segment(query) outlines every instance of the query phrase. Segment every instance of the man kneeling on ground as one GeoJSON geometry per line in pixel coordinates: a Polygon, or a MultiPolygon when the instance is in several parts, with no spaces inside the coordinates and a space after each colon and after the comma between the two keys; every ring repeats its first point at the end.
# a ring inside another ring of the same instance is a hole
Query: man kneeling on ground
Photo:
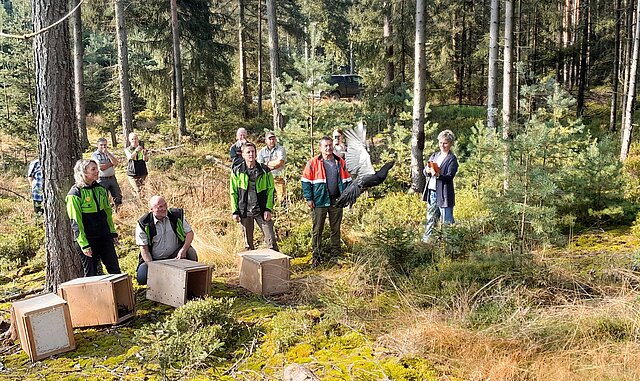
{"type": "Polygon", "coordinates": [[[167,259],[186,259],[197,261],[197,253],[191,245],[195,234],[184,217],[183,209],[173,208],[168,208],[165,199],[161,196],[155,195],[150,199],[149,204],[151,211],[139,219],[135,232],[136,243],[140,248],[140,255],[136,278],[139,285],[145,285],[147,282],[148,262],[167,259]]]}

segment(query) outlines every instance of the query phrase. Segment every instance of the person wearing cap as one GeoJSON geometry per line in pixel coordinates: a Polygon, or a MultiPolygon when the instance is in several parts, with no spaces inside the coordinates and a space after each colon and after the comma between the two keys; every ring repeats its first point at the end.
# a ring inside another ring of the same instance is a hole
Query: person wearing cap
{"type": "Polygon", "coordinates": [[[243,144],[247,142],[247,130],[244,128],[238,128],[236,135],[237,141],[231,145],[229,152],[230,158],[232,162],[232,168],[244,162],[241,149],[243,144]]]}
{"type": "Polygon", "coordinates": [[[265,165],[270,169],[274,179],[276,197],[279,204],[282,204],[286,198],[286,183],[284,177],[284,172],[286,160],[286,151],[284,147],[277,142],[277,138],[274,132],[268,131],[265,135],[265,140],[266,146],[259,151],[257,158],[257,162],[265,165]]]}
{"type": "Polygon", "coordinates": [[[115,167],[118,163],[117,159],[108,149],[107,141],[103,136],[97,140],[97,150],[92,154],[91,158],[97,162],[99,166],[99,177],[97,181],[100,184],[105,187],[112,197],[114,205],[114,211],[117,212],[122,202],[122,195],[121,190],[115,175],[115,167]]]}

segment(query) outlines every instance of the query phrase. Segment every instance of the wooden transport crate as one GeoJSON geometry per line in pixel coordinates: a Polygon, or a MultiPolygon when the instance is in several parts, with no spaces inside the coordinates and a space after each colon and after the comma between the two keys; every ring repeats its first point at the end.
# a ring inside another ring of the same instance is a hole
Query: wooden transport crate
{"type": "Polygon", "coordinates": [[[130,318],[135,316],[135,302],[131,277],[126,274],[113,274],[79,278],[60,284],[58,290],[58,295],[68,302],[73,327],[82,327],[114,324],[118,324],[130,318]]]}
{"type": "Polygon", "coordinates": [[[264,295],[270,295],[287,292],[289,290],[290,270],[290,257],[286,255],[271,249],[257,249],[238,253],[239,259],[239,282],[241,286],[257,294],[264,295]]]}
{"type": "Polygon", "coordinates": [[[169,305],[174,307],[178,307],[184,304],[191,299],[204,297],[209,295],[210,291],[212,270],[210,266],[186,259],[170,259],[148,262],[148,276],[147,283],[148,287],[146,295],[147,299],[169,305]]]}
{"type": "Polygon", "coordinates": [[[75,350],[75,343],[67,301],[52,293],[42,295],[19,301],[13,303],[11,311],[16,325],[22,349],[26,352],[32,361],[37,361],[55,354],[75,350]]]}

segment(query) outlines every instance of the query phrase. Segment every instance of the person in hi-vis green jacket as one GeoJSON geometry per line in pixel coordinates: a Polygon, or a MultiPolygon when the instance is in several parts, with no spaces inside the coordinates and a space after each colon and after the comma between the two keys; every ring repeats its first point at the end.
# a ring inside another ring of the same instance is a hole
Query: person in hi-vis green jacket
{"type": "Polygon", "coordinates": [[[82,159],[77,161],[74,167],[74,173],[75,183],[68,193],[65,200],[75,239],[74,246],[80,256],[85,276],[94,276],[98,274],[97,264],[102,260],[109,274],[119,274],[120,270],[115,248],[118,238],[112,218],[112,209],[110,205],[106,189],[97,182],[99,172],[97,163],[93,160],[86,160],[82,159]]]}
{"type": "Polygon", "coordinates": [[[233,219],[242,225],[245,244],[245,249],[251,250],[255,249],[253,240],[254,222],[258,224],[263,233],[265,242],[268,248],[278,251],[272,216],[275,189],[273,176],[267,166],[257,162],[256,146],[252,143],[245,143],[242,147],[242,156],[244,160],[241,164],[234,166],[230,176],[230,194],[233,219]]]}

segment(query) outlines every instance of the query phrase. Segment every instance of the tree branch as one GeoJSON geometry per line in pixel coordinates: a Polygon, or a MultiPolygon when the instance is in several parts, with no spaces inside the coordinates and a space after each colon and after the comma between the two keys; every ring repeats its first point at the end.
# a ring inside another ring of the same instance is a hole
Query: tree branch
{"type": "Polygon", "coordinates": [[[0,31],[0,37],[11,38],[24,39],[28,39],[36,36],[49,30],[53,28],[64,21],[72,15],[80,7],[84,0],[80,0],[76,6],[66,15],[62,18],[54,23],[38,31],[32,33],[21,35],[7,34],[0,31]]]}

